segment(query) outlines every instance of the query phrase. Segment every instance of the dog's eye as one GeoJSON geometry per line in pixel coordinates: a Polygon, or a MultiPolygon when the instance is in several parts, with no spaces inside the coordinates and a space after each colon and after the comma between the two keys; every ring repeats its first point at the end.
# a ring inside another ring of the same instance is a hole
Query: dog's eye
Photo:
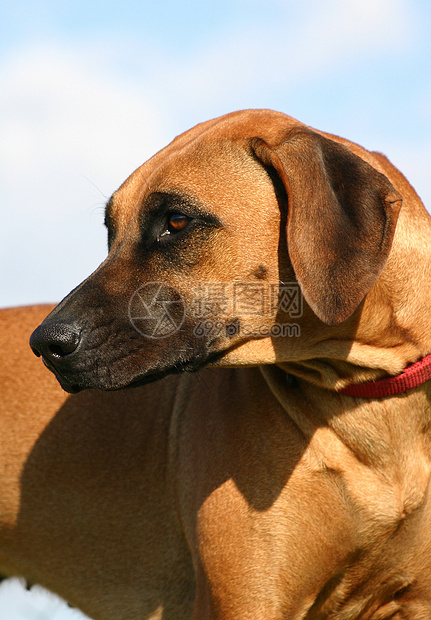
{"type": "Polygon", "coordinates": [[[174,235],[184,230],[188,225],[191,220],[188,216],[178,212],[174,212],[169,214],[166,220],[165,226],[161,236],[174,235]]]}

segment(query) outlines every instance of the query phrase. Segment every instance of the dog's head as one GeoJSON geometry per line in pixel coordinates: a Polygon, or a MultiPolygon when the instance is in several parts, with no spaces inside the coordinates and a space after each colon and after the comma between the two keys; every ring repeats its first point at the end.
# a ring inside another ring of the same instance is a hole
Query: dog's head
{"type": "Polygon", "coordinates": [[[336,325],[351,318],[381,273],[390,250],[401,199],[387,178],[342,143],[326,137],[281,114],[267,111],[245,111],[207,122],[180,136],[131,175],[107,203],[106,215],[109,243],[109,256],[89,278],[70,293],[32,334],[31,347],[56,374],[63,388],[72,392],[89,387],[112,389],[157,379],[168,373],[199,369],[205,365],[272,363],[299,349],[291,335],[304,337],[326,325],[336,325]]]}

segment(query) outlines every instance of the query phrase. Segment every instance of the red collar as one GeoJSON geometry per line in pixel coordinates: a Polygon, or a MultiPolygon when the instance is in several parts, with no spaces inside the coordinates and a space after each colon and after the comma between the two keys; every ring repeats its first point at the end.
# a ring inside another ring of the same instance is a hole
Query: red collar
{"type": "Polygon", "coordinates": [[[421,385],[431,378],[431,353],[427,356],[412,364],[405,369],[401,374],[379,380],[356,384],[351,384],[339,391],[339,393],[344,395],[362,398],[379,398],[391,396],[406,392],[421,385]]]}

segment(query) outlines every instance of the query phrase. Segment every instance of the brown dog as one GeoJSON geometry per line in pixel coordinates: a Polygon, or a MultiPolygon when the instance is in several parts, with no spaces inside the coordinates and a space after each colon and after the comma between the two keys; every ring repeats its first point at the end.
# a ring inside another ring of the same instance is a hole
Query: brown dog
{"type": "MultiPolygon", "coordinates": [[[[239,112],[201,125],[184,134],[136,171],[109,200],[106,216],[111,251],[103,265],[60,304],[33,334],[30,343],[69,393],[93,387],[108,390],[143,384],[138,389],[109,394],[82,392],[50,410],[24,443],[12,446],[4,464],[20,469],[20,500],[16,480],[8,494],[4,567],[49,586],[97,618],[192,618],[248,619],[307,618],[370,619],[431,617],[431,509],[428,491],[431,461],[428,356],[431,350],[429,282],[431,220],[413,189],[385,157],[336,137],[311,130],[289,117],[268,111],[239,112]],[[348,396],[350,386],[362,383],[382,399],[348,396]],[[407,374],[388,382],[380,379],[399,374],[412,363],[407,374]],[[178,374],[211,365],[197,376],[178,374]],[[142,386],[172,373],[164,382],[142,386]]],[[[24,389],[14,389],[15,397],[24,398],[24,389]]],[[[19,402],[10,411],[23,411],[19,402]]]]}

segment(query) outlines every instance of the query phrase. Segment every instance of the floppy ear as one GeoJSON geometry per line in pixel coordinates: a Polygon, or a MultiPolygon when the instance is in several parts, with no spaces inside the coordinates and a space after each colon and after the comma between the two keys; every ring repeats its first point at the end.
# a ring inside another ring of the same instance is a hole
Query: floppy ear
{"type": "Polygon", "coordinates": [[[285,187],[288,199],[287,244],[291,262],[305,299],[318,317],[327,324],[339,324],[351,315],[378,278],[385,265],[391,246],[402,198],[384,175],[380,173],[345,146],[309,130],[300,128],[290,133],[285,141],[273,149],[260,138],[252,138],[251,148],[262,163],[275,169],[285,187]]]}

